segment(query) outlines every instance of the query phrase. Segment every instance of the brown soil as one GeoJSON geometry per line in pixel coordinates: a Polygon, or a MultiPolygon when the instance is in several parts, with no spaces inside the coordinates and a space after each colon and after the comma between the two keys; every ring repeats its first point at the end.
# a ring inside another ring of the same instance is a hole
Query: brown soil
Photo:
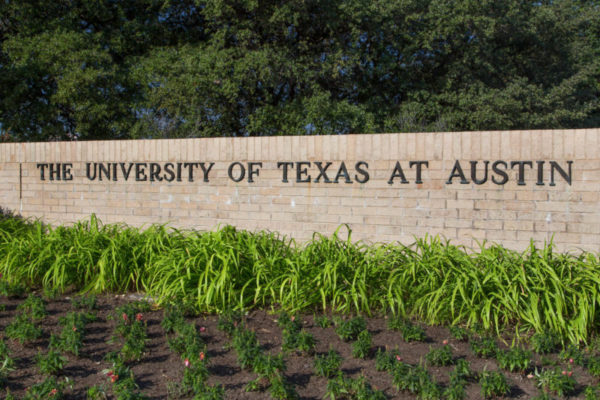
{"type": "MultiPolygon", "coordinates": [[[[73,381],[73,387],[66,392],[68,399],[85,399],[86,389],[94,385],[105,385],[110,395],[110,382],[102,371],[109,368],[111,364],[103,359],[108,352],[118,350],[120,343],[109,343],[115,323],[112,319],[106,319],[116,307],[130,301],[129,295],[99,297],[98,321],[89,324],[83,352],[79,357],[68,355],[68,365],[63,373],[73,381]]],[[[4,329],[13,319],[17,312],[15,307],[24,300],[0,298],[0,304],[4,304],[4,310],[0,312],[0,336],[8,343],[16,362],[17,370],[10,374],[7,386],[13,394],[21,398],[26,388],[45,379],[39,372],[35,363],[35,356],[40,350],[45,353],[50,333],[59,333],[58,318],[73,310],[69,298],[64,298],[48,302],[47,307],[49,314],[43,321],[44,338],[27,345],[5,339],[4,329]]],[[[179,356],[170,351],[161,324],[163,312],[159,310],[143,314],[147,322],[149,339],[146,352],[141,361],[132,364],[132,369],[141,391],[151,399],[167,399],[167,383],[180,381],[183,375],[184,365],[179,356]]],[[[264,392],[245,392],[245,384],[256,377],[253,373],[239,369],[234,350],[228,348],[229,339],[217,329],[217,316],[208,315],[195,318],[196,325],[207,329],[201,334],[208,346],[207,357],[210,367],[210,384],[221,384],[225,387],[227,399],[268,399],[270,394],[264,392]]],[[[467,359],[475,371],[498,369],[495,361],[476,358],[466,343],[452,339],[447,329],[442,327],[425,327],[428,339],[426,343],[404,343],[399,333],[388,330],[385,318],[369,318],[367,327],[373,336],[373,356],[377,348],[399,348],[404,362],[416,364],[423,360],[431,347],[439,347],[445,339],[449,340],[455,357],[467,359]]],[[[373,387],[384,391],[389,399],[412,399],[416,396],[395,390],[388,372],[376,372],[374,356],[367,360],[354,359],[351,354],[351,345],[340,340],[332,327],[323,329],[314,324],[313,315],[301,315],[306,331],[315,336],[317,353],[325,353],[333,346],[344,358],[342,369],[346,375],[355,378],[363,374],[373,387]]],[[[301,399],[322,399],[325,393],[327,380],[315,375],[313,371],[313,357],[293,354],[286,356],[286,377],[294,386],[301,399]]],[[[247,326],[255,331],[262,346],[267,352],[276,353],[281,352],[281,330],[275,322],[276,315],[265,311],[252,311],[245,318],[247,326]]],[[[529,399],[539,393],[533,380],[519,374],[504,372],[511,384],[510,399],[529,399]]],[[[584,370],[576,366],[573,370],[578,383],[575,398],[582,398],[585,385],[598,383],[584,370]]],[[[437,382],[447,386],[449,373],[453,367],[428,367],[429,371],[437,382]]],[[[467,388],[469,399],[482,399],[479,383],[470,383],[467,388]]],[[[550,355],[549,360],[558,360],[556,355],[550,355]]],[[[536,362],[539,369],[542,361],[537,357],[536,362]]]]}

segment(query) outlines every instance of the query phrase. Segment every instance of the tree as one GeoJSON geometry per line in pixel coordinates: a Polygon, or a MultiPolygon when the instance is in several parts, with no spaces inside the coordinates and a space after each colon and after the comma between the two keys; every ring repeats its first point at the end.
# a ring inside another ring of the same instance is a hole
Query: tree
{"type": "Polygon", "coordinates": [[[407,0],[400,2],[384,0],[318,0],[286,1],[264,0],[59,0],[52,2],[21,0],[0,3],[0,123],[6,137],[15,140],[95,139],[102,138],[231,136],[297,134],[335,134],[368,132],[599,127],[600,123],[600,6],[597,1],[477,1],[407,0]]]}

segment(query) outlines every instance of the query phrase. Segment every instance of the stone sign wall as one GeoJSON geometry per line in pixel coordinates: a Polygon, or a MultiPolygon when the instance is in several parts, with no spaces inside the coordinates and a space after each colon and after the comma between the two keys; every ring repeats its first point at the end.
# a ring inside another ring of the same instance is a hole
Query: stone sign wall
{"type": "Polygon", "coordinates": [[[412,242],[415,236],[441,235],[455,243],[473,246],[484,240],[501,243],[510,248],[523,250],[532,239],[541,244],[552,239],[561,250],[600,250],[600,129],[574,130],[375,134],[335,136],[281,136],[277,137],[30,143],[0,144],[0,207],[54,224],[88,219],[93,212],[105,223],[122,222],[137,226],[163,222],[175,227],[208,230],[226,223],[243,229],[276,231],[302,241],[316,233],[331,234],[342,224],[349,224],[353,238],[376,242],[412,242]]]}

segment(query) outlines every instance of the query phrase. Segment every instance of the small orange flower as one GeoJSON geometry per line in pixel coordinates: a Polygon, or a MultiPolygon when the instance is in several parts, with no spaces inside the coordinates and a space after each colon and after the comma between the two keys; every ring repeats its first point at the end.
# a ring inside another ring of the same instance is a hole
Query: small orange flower
{"type": "Polygon", "coordinates": [[[114,374],[116,375],[111,375],[111,382],[113,383],[117,381],[118,379],[118,375],[114,374]]]}
{"type": "Polygon", "coordinates": [[[58,392],[56,388],[55,388],[51,390],[49,394],[49,396],[53,396],[56,395],[57,391],[58,392]]]}
{"type": "Polygon", "coordinates": [[[76,332],[77,330],[77,329],[74,325],[72,328],[72,331],[76,332]]]}
{"type": "Polygon", "coordinates": [[[444,344],[442,345],[446,345],[450,342],[446,339],[445,340],[444,339],[442,343],[444,344]]]}
{"type": "Polygon", "coordinates": [[[189,359],[187,358],[186,357],[184,361],[184,365],[187,369],[189,367],[190,363],[189,359]]]}
{"type": "Polygon", "coordinates": [[[204,352],[200,352],[199,357],[200,355],[200,359],[201,361],[204,360],[205,356],[204,352]]]}

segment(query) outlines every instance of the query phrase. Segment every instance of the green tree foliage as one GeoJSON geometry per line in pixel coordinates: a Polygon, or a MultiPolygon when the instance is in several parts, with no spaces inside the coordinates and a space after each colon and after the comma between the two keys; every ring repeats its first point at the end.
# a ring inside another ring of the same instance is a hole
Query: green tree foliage
{"type": "Polygon", "coordinates": [[[405,131],[599,127],[600,123],[600,5],[597,0],[518,1],[470,0],[309,0],[297,1],[249,0],[7,0],[0,3],[0,132],[5,140],[33,140],[317,134],[405,131]]]}

